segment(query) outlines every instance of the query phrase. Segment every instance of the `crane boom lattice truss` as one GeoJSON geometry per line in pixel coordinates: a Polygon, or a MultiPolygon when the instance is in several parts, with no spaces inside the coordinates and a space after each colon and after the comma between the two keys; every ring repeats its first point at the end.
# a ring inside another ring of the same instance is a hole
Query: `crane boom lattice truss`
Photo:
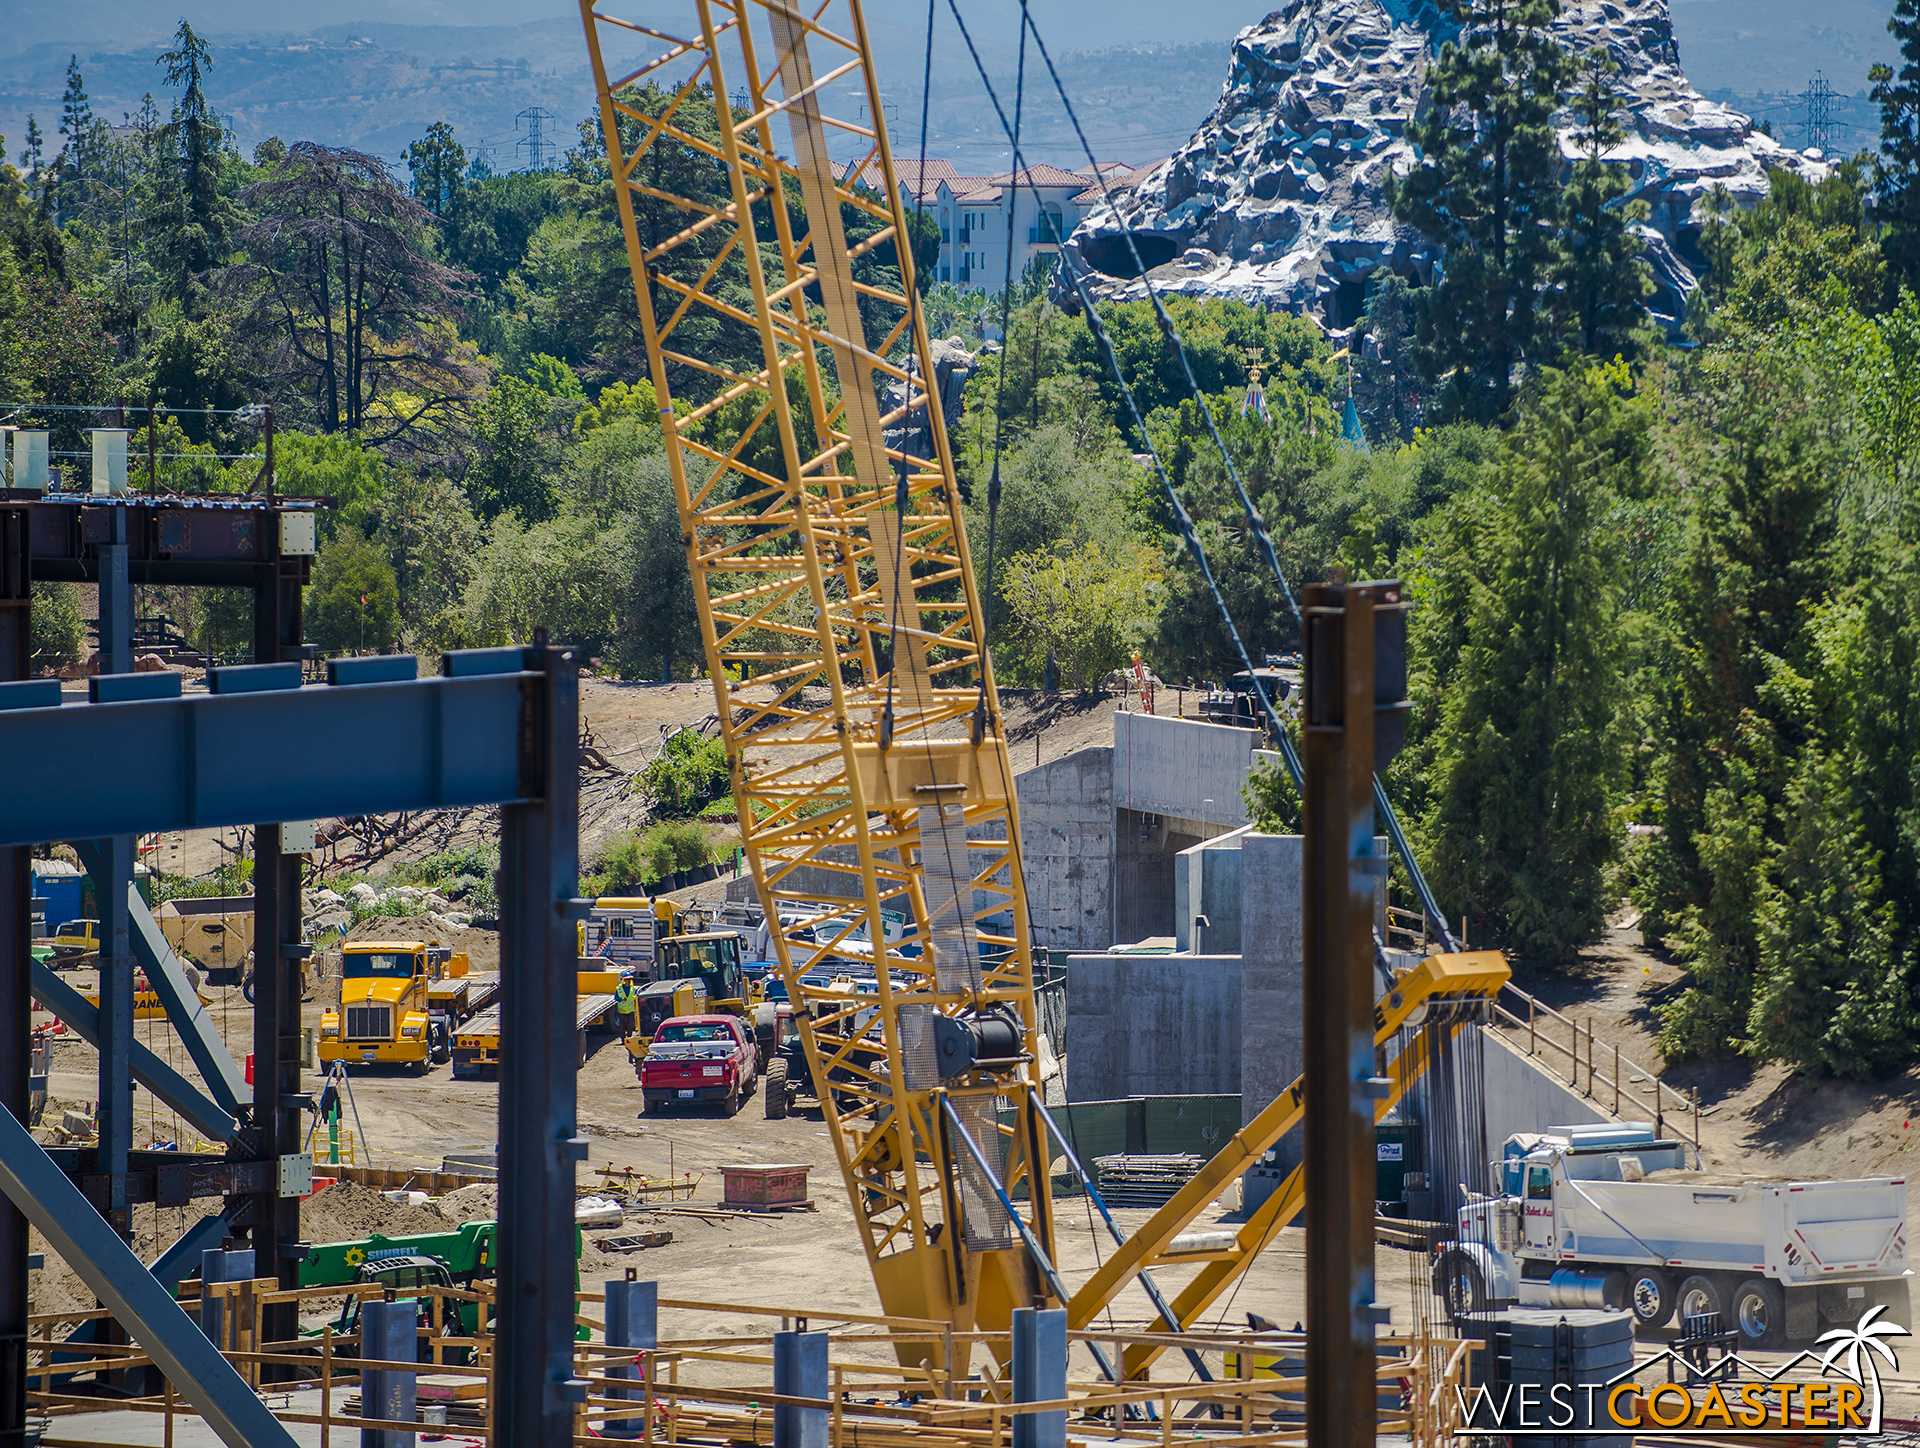
{"type": "Polygon", "coordinates": [[[599,0],[581,0],[606,146],[746,851],[813,1070],[825,1114],[886,1312],[1004,1327],[1010,1309],[1051,1295],[1017,1232],[1052,1254],[1051,1206],[1039,1107],[1039,1036],[1010,763],[940,407],[926,395],[933,359],[912,295],[912,258],[859,3],[837,0],[802,9],[779,0],[696,0],[697,25],[681,36],[609,14],[599,0]],[[873,952],[877,994],[858,996],[809,976],[809,966],[850,950],[873,952]],[[607,59],[638,38],[654,56],[620,75],[607,59]],[[918,955],[886,943],[889,917],[912,920],[918,955]],[[1026,1218],[1015,1224],[998,1189],[1026,1180],[1026,1218]],[[1005,1173],[997,1184],[953,1133],[964,1130],[1005,1173]],[[913,427],[932,442],[924,459],[887,444],[913,427]],[[735,370],[715,358],[720,336],[758,361],[735,370]],[[838,181],[828,153],[829,134],[858,153],[838,181]],[[884,181],[877,193],[853,185],[870,166],[884,181]],[[955,1053],[955,1041],[1012,1045],[955,1053]]]}

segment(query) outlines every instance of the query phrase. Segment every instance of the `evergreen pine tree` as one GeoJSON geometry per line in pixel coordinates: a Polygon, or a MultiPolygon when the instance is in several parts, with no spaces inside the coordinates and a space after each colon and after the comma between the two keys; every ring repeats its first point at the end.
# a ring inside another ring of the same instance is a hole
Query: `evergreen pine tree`
{"type": "Polygon", "coordinates": [[[67,160],[66,179],[81,180],[88,176],[87,152],[95,122],[90,102],[76,55],[70,55],[66,87],[62,100],[62,113],[59,130],[64,140],[67,160]]]}
{"type": "Polygon", "coordinates": [[[1647,322],[1646,300],[1655,289],[1634,228],[1651,214],[1646,202],[1639,200],[1617,205],[1632,187],[1626,165],[1606,158],[1627,139],[1621,118],[1625,102],[1615,84],[1613,58],[1598,48],[1582,56],[1572,109],[1579,123],[1575,136],[1581,154],[1564,197],[1563,253],[1553,275],[1571,346],[1601,358],[1636,352],[1647,322]]]}
{"type": "Polygon", "coordinates": [[[1605,872],[1618,847],[1610,800],[1625,768],[1620,720],[1622,634],[1617,612],[1618,553],[1605,535],[1617,499],[1642,492],[1651,447],[1646,406],[1626,399],[1629,377],[1621,364],[1572,374],[1544,371],[1494,470],[1492,502],[1466,495],[1449,509],[1480,521],[1475,551],[1485,564],[1469,585],[1464,642],[1446,696],[1433,754],[1434,802],[1424,821],[1437,887],[1450,898],[1474,901],[1500,943],[1533,962],[1562,962],[1599,934],[1606,912],[1605,872]]]}
{"type": "Polygon", "coordinates": [[[466,152],[457,140],[449,123],[440,120],[430,127],[425,137],[410,144],[404,153],[412,178],[412,195],[437,218],[446,218],[465,182],[466,152]]]}
{"type": "Polygon", "coordinates": [[[31,176],[31,194],[39,200],[44,208],[49,188],[49,179],[45,171],[44,145],[45,136],[35,116],[29,114],[23,149],[18,153],[17,162],[22,172],[31,176]]]}
{"type": "Polygon", "coordinates": [[[1877,214],[1886,229],[1881,243],[1888,265],[1887,283],[1890,294],[1903,285],[1920,292],[1920,0],[1898,0],[1886,27],[1899,41],[1903,62],[1898,72],[1881,63],[1871,67],[1872,97],[1881,111],[1881,155],[1876,164],[1877,214]]]}
{"type": "Polygon", "coordinates": [[[1865,837],[1846,771],[1813,744],[1804,751],[1784,802],[1784,838],[1758,912],[1759,977],[1745,1029],[1744,1049],[1750,1056],[1788,1061],[1813,1074],[1870,1078],[1904,1062],[1910,1019],[1906,964],[1896,946],[1893,908],[1882,897],[1880,859],[1865,837]]]}
{"type": "Polygon", "coordinates": [[[1831,429],[1798,370],[1776,359],[1754,358],[1709,373],[1689,403],[1699,431],[1679,440],[1694,481],[1684,557],[1670,587],[1669,654],[1658,668],[1650,733],[1662,743],[1647,789],[1660,834],[1648,845],[1635,894],[1647,939],[1672,943],[1691,966],[1691,985],[1661,1010],[1661,1047],[1671,1058],[1717,1052],[1744,1033],[1763,964],[1758,923],[1781,838],[1783,804],[1797,755],[1810,744],[1816,725],[1803,681],[1812,671],[1813,617],[1834,580],[1834,492],[1844,471],[1831,429]]]}
{"type": "Polygon", "coordinates": [[[1554,351],[1540,296],[1558,253],[1560,149],[1552,120],[1570,72],[1570,58],[1550,33],[1560,0],[1451,0],[1452,11],[1462,28],[1458,40],[1446,42],[1427,74],[1434,105],[1428,117],[1408,123],[1408,135],[1422,153],[1422,162],[1389,189],[1394,214],[1443,249],[1438,276],[1421,296],[1419,341],[1429,376],[1447,379],[1441,402],[1450,414],[1493,420],[1507,409],[1517,368],[1550,360],[1554,351]]]}
{"type": "Polygon", "coordinates": [[[233,220],[231,203],[219,191],[220,170],[227,145],[226,132],[204,91],[204,76],[213,64],[207,45],[183,18],[175,35],[176,48],[162,54],[156,63],[166,67],[166,85],[180,89],[169,120],[155,138],[159,164],[153,221],[164,265],[171,268],[170,287],[176,298],[190,307],[197,279],[209,270],[222,255],[233,220]]]}

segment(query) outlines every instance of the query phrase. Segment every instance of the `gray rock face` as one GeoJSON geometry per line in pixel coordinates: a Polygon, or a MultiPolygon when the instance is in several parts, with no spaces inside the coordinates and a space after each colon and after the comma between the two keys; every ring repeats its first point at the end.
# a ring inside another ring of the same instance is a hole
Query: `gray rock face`
{"type": "MultiPolygon", "coordinates": [[[[1430,0],[1290,0],[1236,38],[1220,103],[1188,143],[1167,160],[1137,175],[1084,219],[1067,246],[1100,277],[1100,294],[1118,299],[1144,297],[1139,261],[1159,291],[1237,299],[1314,315],[1331,328],[1348,327],[1361,311],[1366,278],[1382,265],[1427,280],[1434,259],[1427,241],[1392,219],[1384,193],[1385,178],[1417,164],[1406,126],[1431,104],[1425,78],[1430,59],[1458,30],[1430,0]]],[[[1680,68],[1667,0],[1567,0],[1555,31],[1575,53],[1601,47],[1612,55],[1630,110],[1627,141],[1610,157],[1629,166],[1636,196],[1651,205],[1650,224],[1640,229],[1659,289],[1654,310],[1676,326],[1695,282],[1700,199],[1721,183],[1745,206],[1765,195],[1771,170],[1793,170],[1813,181],[1826,173],[1816,154],[1802,155],[1758,132],[1749,118],[1698,95],[1680,68]]],[[[1560,116],[1563,151],[1572,159],[1574,120],[1560,116]]]]}

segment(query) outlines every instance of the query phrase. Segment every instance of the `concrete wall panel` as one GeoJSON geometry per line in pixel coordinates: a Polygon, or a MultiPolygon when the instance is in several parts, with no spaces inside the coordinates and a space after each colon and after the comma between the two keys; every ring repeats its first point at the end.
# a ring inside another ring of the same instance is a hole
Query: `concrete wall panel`
{"type": "Polygon", "coordinates": [[[1068,962],[1067,1013],[1068,1100],[1101,1100],[1132,1096],[1234,1094],[1241,1088],[1240,1021],[1241,970],[1239,957],[1073,955],[1068,962]]]}

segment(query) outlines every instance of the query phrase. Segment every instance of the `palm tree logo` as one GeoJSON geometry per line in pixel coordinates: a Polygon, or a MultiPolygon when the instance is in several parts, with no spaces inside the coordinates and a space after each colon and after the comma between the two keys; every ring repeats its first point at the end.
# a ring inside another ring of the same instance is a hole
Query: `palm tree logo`
{"type": "Polygon", "coordinates": [[[1891,1321],[1875,1321],[1887,1308],[1879,1304],[1867,1311],[1853,1329],[1835,1329],[1821,1335],[1817,1342],[1831,1344],[1821,1362],[1823,1371],[1837,1373],[1867,1388],[1871,1401],[1871,1419],[1865,1431],[1869,1434],[1879,1433],[1881,1426],[1881,1392],[1875,1356],[1883,1357],[1892,1369],[1898,1368],[1896,1355],[1883,1338],[1908,1335],[1908,1330],[1891,1321]],[[1838,1366],[1844,1354],[1845,1366],[1838,1366]]]}

